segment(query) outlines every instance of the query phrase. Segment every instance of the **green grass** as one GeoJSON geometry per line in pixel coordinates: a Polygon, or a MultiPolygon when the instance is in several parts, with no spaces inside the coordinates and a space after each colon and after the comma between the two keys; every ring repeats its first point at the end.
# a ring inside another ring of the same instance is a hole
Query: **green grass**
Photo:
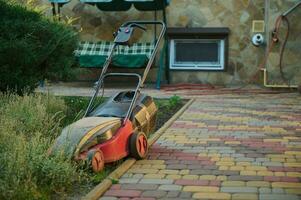
{"type": "MultiPolygon", "coordinates": [[[[80,119],[84,114],[87,107],[89,103],[90,97],[89,97],[64,96],[66,97],[61,97],[64,99],[66,106],[67,104],[66,116],[63,120],[64,125],[67,125],[78,119],[80,119]]],[[[168,99],[154,99],[155,102],[158,108],[158,124],[157,128],[164,124],[171,116],[174,113],[183,106],[184,100],[180,98],[181,97],[175,95],[168,99]]],[[[106,98],[98,98],[96,102],[100,103],[106,100],[106,98]]]]}
{"type": "Polygon", "coordinates": [[[29,95],[19,96],[12,94],[0,94],[0,151],[0,199],[50,199],[52,194],[62,194],[70,192],[73,184],[83,182],[88,180],[88,175],[85,169],[73,162],[57,155],[52,156],[48,156],[47,152],[53,141],[57,137],[61,130],[61,120],[64,118],[67,108],[63,100],[52,96],[38,95],[29,95]]]}
{"type": "MultiPolygon", "coordinates": [[[[123,161],[120,161],[107,166],[103,172],[95,174],[85,165],[67,159],[58,155],[49,156],[47,152],[53,143],[55,138],[59,135],[63,127],[82,117],[89,102],[89,97],[56,97],[49,95],[33,94],[20,96],[13,94],[6,94],[0,93],[0,195],[0,199],[54,199],[63,198],[78,193],[84,194],[88,190],[96,184],[100,182],[123,161]]],[[[169,118],[175,110],[181,107],[183,103],[181,99],[177,97],[173,97],[167,100],[162,100],[156,99],[155,101],[159,109],[158,115],[160,124],[169,118]]]]}

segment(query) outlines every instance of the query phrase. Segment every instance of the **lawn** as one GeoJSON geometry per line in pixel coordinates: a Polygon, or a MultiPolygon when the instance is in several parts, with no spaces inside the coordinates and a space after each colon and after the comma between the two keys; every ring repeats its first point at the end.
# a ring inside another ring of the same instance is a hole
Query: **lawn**
{"type": "MultiPolygon", "coordinates": [[[[80,193],[83,194],[96,184],[100,182],[104,177],[118,166],[122,161],[107,166],[103,172],[96,174],[92,173],[89,167],[82,163],[78,163],[60,156],[48,156],[47,152],[53,143],[54,139],[58,136],[63,127],[82,117],[89,100],[87,97],[56,97],[49,95],[33,94],[20,96],[13,94],[0,94],[0,172],[0,199],[62,199],[68,196],[76,196],[80,193]]],[[[169,99],[156,99],[155,101],[158,107],[158,119],[157,128],[161,127],[163,123],[171,117],[184,103],[179,97],[175,96],[169,99]]]]}

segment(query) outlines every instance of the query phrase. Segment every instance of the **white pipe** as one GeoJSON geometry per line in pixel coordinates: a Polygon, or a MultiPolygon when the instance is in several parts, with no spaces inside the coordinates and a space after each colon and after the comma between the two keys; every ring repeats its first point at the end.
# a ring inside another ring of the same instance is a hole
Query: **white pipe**
{"type": "Polygon", "coordinates": [[[273,85],[271,84],[266,83],[268,82],[267,79],[267,70],[264,68],[260,70],[264,71],[263,72],[263,76],[264,76],[263,78],[264,86],[268,88],[296,88],[300,87],[297,85],[293,85],[281,84],[282,85],[274,84],[273,85]]]}

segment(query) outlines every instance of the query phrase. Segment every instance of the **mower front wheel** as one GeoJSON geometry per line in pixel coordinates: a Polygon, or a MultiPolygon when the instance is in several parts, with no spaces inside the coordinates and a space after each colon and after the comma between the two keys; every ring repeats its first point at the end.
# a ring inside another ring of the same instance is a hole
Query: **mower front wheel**
{"type": "Polygon", "coordinates": [[[138,160],[143,159],[145,158],[148,152],[148,141],[146,136],[143,132],[139,132],[137,133],[133,133],[130,138],[130,148],[129,146],[130,152],[130,156],[138,160]]]}
{"type": "Polygon", "coordinates": [[[104,168],[104,164],[105,164],[104,160],[104,156],[102,151],[100,150],[92,150],[88,151],[88,156],[87,154],[88,159],[93,171],[97,173],[98,172],[102,171],[104,168]]]}

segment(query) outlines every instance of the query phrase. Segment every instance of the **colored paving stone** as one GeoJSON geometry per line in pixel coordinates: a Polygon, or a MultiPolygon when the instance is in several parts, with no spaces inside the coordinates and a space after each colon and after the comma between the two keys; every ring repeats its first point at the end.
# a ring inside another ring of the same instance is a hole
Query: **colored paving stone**
{"type": "Polygon", "coordinates": [[[193,196],[193,198],[198,199],[213,199],[226,200],[231,199],[231,194],[225,193],[208,193],[202,192],[204,193],[199,192],[197,194],[196,192],[193,196]]]}
{"type": "Polygon", "coordinates": [[[163,134],[150,149],[148,159],[137,161],[120,180],[118,184],[112,186],[101,199],[198,199],[269,200],[287,199],[288,200],[301,199],[301,114],[301,96],[296,94],[248,95],[234,95],[227,94],[215,96],[202,96],[194,101],[190,106],[163,134]]]}
{"type": "Polygon", "coordinates": [[[234,193],[236,194],[232,194],[232,200],[258,200],[258,196],[257,194],[245,193],[234,193]]]}
{"type": "Polygon", "coordinates": [[[159,186],[158,190],[171,191],[181,191],[182,187],[183,186],[175,185],[163,185],[159,186]]]}
{"type": "Polygon", "coordinates": [[[257,193],[257,188],[255,187],[222,187],[221,186],[220,191],[224,192],[235,193],[257,193]]]}
{"type": "Polygon", "coordinates": [[[219,188],[218,187],[204,186],[184,186],[183,189],[183,191],[192,192],[217,192],[219,191],[219,188]]]}
{"type": "Polygon", "coordinates": [[[297,200],[301,199],[296,195],[286,194],[260,194],[259,197],[260,200],[287,200],[285,199],[290,200],[297,200]]]}
{"type": "Polygon", "coordinates": [[[109,190],[103,195],[105,196],[109,196],[124,197],[139,197],[141,193],[140,191],[134,190],[109,190]]]}
{"type": "Polygon", "coordinates": [[[222,181],[222,186],[235,186],[233,187],[238,186],[245,186],[246,185],[244,181],[224,181],[223,183],[222,181]]]}
{"type": "Polygon", "coordinates": [[[160,179],[165,177],[165,174],[146,174],[142,177],[144,178],[155,179],[160,179]]]}

